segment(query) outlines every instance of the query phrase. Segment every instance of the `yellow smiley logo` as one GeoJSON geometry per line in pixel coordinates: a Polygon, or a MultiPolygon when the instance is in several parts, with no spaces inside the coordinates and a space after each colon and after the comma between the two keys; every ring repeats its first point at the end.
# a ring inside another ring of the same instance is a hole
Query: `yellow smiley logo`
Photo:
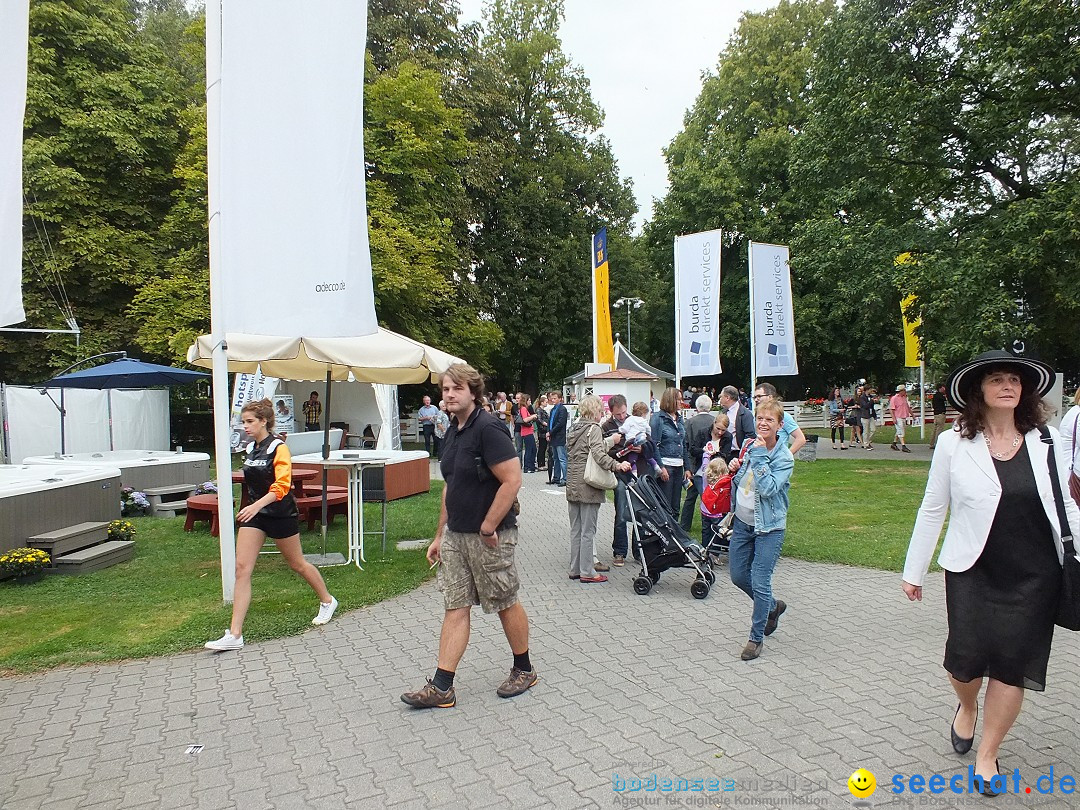
{"type": "Polygon", "coordinates": [[[876,789],[876,780],[873,774],[864,768],[860,768],[851,774],[848,780],[848,788],[852,795],[858,798],[866,798],[872,795],[876,789]]]}

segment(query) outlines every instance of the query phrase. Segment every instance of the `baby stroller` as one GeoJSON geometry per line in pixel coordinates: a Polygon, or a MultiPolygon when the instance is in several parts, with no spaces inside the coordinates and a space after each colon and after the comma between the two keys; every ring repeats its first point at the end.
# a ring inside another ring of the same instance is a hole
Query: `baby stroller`
{"type": "Polygon", "coordinates": [[[640,595],[646,595],[659,580],[661,572],[674,568],[692,568],[697,574],[691,585],[691,594],[697,599],[704,599],[709,593],[715,577],[707,552],[701,545],[690,538],[668,511],[666,500],[655,479],[650,475],[630,479],[626,487],[629,512],[628,529],[632,534],[632,547],[643,568],[634,581],[634,591],[640,595]]]}

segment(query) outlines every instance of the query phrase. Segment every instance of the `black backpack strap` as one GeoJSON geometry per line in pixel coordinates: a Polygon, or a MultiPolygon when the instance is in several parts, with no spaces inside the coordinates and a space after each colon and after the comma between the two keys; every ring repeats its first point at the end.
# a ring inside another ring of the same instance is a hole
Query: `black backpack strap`
{"type": "Polygon", "coordinates": [[[1048,445],[1048,465],[1060,527],[1062,541],[1065,555],[1070,556],[1075,555],[1072,533],[1065,509],[1063,495],[1057,469],[1056,448],[1052,437],[1047,427],[1043,425],[1038,428],[1042,437],[1042,442],[1048,445]]]}

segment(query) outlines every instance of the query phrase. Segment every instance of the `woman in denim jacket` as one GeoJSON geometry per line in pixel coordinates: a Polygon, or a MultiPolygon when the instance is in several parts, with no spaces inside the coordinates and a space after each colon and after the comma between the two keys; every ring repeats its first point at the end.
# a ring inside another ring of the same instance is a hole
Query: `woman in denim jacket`
{"type": "Polygon", "coordinates": [[[686,436],[683,420],[678,410],[682,400],[677,388],[667,388],[660,399],[660,411],[653,415],[650,423],[651,439],[656,449],[655,455],[660,459],[661,465],[658,472],[662,490],[666,496],[670,512],[675,519],[679,519],[681,495],[684,482],[692,480],[691,461],[686,442],[686,436]]]}
{"type": "Polygon", "coordinates": [[[754,600],[749,639],[741,654],[742,660],[753,660],[761,654],[764,636],[774,633],[780,616],[786,609],[786,602],[772,598],[772,576],[783,544],[789,503],[788,492],[794,459],[785,444],[777,441],[778,431],[783,421],[783,408],[774,398],[758,402],[755,416],[757,435],[741,463],[737,458],[730,465],[736,471],[732,483],[733,517],[729,556],[729,569],[732,582],[754,600]]]}

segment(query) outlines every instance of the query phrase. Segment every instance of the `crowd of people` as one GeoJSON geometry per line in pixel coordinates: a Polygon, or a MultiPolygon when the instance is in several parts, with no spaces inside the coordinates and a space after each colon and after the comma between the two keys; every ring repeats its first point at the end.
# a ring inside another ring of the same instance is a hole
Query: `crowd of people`
{"type": "MultiPolygon", "coordinates": [[[[728,564],[731,582],[751,600],[748,637],[739,658],[755,660],[789,606],[773,594],[772,581],[786,533],[794,455],[806,438],[767,382],[756,386],[750,402],[732,385],[715,392],[719,411],[708,393],[697,393],[689,419],[682,414],[688,399],[675,388],[667,388],[656,402],[630,404],[619,394],[604,403],[592,394],[582,397],[572,421],[558,390],[539,397],[535,407],[529,395],[485,397],[483,379],[475,369],[459,363],[442,375],[442,401],[436,409],[426,397],[421,416],[446,482],[438,527],[426,555],[437,571],[444,607],[436,671],[429,681],[400,699],[416,709],[455,706],[454,677],[469,640],[472,605],[498,615],[512,653],[511,672],[495,691],[503,698],[522,694],[539,681],[529,655],[529,621],[520,600],[516,561],[518,496],[523,474],[547,468],[550,483],[565,487],[569,521],[569,579],[586,584],[606,582],[594,547],[600,506],[613,489],[612,565],[624,566],[633,552],[627,496],[635,476],[654,476],[670,519],[689,530],[696,508],[702,515],[702,546],[707,548],[718,521],[729,521],[728,564]]],[[[1000,747],[1019,715],[1026,690],[1043,691],[1062,590],[1062,567],[1080,530],[1079,391],[1059,431],[1049,426],[1043,400],[1054,382],[1053,369],[1041,362],[997,351],[984,353],[957,368],[932,396],[934,453],[924,496],[915,520],[900,586],[910,601],[920,601],[931,559],[947,521],[938,561],[944,572],[948,628],[943,665],[958,703],[947,735],[956,754],[973,750],[981,710],[983,730],[972,771],[983,793],[999,792],[1000,747]],[[944,415],[949,404],[960,414],[950,429],[944,415]]],[[[318,572],[300,553],[288,450],[274,433],[274,408],[265,400],[244,407],[243,425],[250,438],[244,470],[250,503],[240,510],[233,617],[225,636],[205,645],[217,651],[241,649],[254,561],[265,538],[273,538],[291,566],[316,592],[321,606],[312,624],[328,623],[338,606],[318,572]]],[[[833,437],[846,450],[845,428],[852,428],[852,442],[871,448],[881,400],[873,386],[858,386],[850,398],[834,387],[826,405],[833,437]]],[[[897,425],[894,449],[906,450],[904,425],[912,416],[905,386],[899,384],[888,405],[897,425]]]]}

